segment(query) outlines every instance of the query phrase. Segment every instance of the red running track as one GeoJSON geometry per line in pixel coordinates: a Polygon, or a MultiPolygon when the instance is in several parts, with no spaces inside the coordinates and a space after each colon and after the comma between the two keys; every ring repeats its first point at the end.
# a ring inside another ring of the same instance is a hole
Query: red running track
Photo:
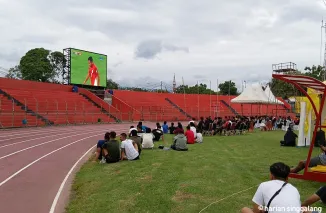
{"type": "Polygon", "coordinates": [[[109,125],[97,125],[75,126],[40,128],[19,129],[0,131],[0,211],[14,213],[28,212],[29,213],[64,212],[64,208],[69,198],[69,193],[73,176],[70,172],[76,172],[81,163],[86,161],[88,156],[95,151],[95,146],[98,140],[103,139],[104,133],[108,131],[115,131],[119,133],[128,131],[130,124],[113,124],[109,125]]]}

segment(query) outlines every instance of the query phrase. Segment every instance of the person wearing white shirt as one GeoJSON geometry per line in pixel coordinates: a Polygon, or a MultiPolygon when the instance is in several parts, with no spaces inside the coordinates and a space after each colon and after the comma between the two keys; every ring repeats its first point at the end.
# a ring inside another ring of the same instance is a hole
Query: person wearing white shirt
{"type": "Polygon", "coordinates": [[[154,146],[154,140],[153,142],[154,137],[153,133],[152,133],[150,128],[149,127],[146,131],[146,133],[143,133],[142,136],[142,140],[143,140],[142,144],[142,148],[147,149],[152,149],[154,146]]]}
{"type": "Polygon", "coordinates": [[[189,124],[193,123],[195,127],[196,125],[196,121],[195,120],[197,119],[193,118],[192,118],[191,122],[190,120],[188,124],[191,125],[189,124]]]}
{"type": "Polygon", "coordinates": [[[121,144],[121,160],[128,160],[132,161],[133,160],[137,160],[139,159],[139,155],[137,143],[129,139],[127,139],[127,135],[124,133],[123,132],[120,136],[121,144]]]}
{"type": "Polygon", "coordinates": [[[197,133],[196,138],[196,143],[203,143],[203,137],[201,133],[197,133]]]}
{"type": "Polygon", "coordinates": [[[136,130],[137,132],[137,128],[133,127],[135,126],[130,126],[129,133],[129,137],[131,133],[131,131],[136,130]]]}
{"type": "Polygon", "coordinates": [[[270,166],[270,181],[264,182],[260,184],[252,200],[253,202],[253,209],[248,208],[246,207],[241,210],[242,213],[263,213],[268,210],[269,213],[301,213],[301,206],[300,195],[298,191],[294,186],[287,182],[290,171],[290,167],[282,163],[276,163],[270,166]]]}
{"type": "Polygon", "coordinates": [[[190,130],[194,133],[195,139],[197,136],[196,128],[194,123],[190,123],[190,130]]]}

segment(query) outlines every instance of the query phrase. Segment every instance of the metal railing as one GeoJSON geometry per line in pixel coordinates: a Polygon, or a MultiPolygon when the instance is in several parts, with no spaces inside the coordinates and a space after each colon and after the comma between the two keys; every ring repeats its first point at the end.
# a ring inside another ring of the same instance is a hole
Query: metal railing
{"type": "Polygon", "coordinates": [[[121,120],[128,121],[132,121],[132,112],[121,113],[120,111],[114,110],[108,112],[103,109],[102,105],[96,106],[90,102],[81,100],[81,101],[49,99],[45,98],[39,100],[35,97],[27,98],[20,98],[15,95],[15,99],[19,102],[15,102],[13,98],[9,99],[5,96],[0,96],[0,128],[4,128],[28,126],[58,125],[71,124],[101,123],[115,123],[113,116],[121,120]]]}
{"type": "MultiPolygon", "coordinates": [[[[147,106],[135,107],[136,110],[127,112],[120,112],[114,108],[108,112],[103,110],[102,105],[99,107],[94,105],[90,102],[86,101],[61,100],[45,98],[39,100],[36,98],[20,98],[14,97],[20,102],[18,103],[4,96],[0,96],[0,128],[20,127],[29,126],[60,125],[98,123],[117,123],[112,117],[113,116],[124,122],[131,122],[141,120],[158,122],[165,121],[178,121],[189,120],[186,115],[182,114],[179,110],[172,106],[171,107],[163,106],[147,106]]],[[[197,118],[202,117],[206,117],[235,116],[230,110],[222,108],[217,108],[201,107],[198,111],[198,107],[194,106],[195,107],[187,107],[183,110],[192,116],[197,118]]],[[[247,108],[243,109],[243,111],[238,111],[240,115],[250,116],[261,115],[279,115],[284,116],[288,114],[283,108],[283,112],[279,106],[279,110],[270,110],[267,114],[265,107],[260,111],[253,111],[247,108]]]]}

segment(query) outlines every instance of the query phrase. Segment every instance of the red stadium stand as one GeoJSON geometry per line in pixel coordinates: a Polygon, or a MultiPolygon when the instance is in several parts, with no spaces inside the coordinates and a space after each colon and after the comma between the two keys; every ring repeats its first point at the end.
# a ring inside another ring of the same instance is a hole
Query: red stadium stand
{"type": "Polygon", "coordinates": [[[22,107],[18,106],[10,99],[4,95],[0,93],[0,127],[9,128],[7,127],[12,127],[33,126],[40,126],[46,124],[40,119],[39,119],[35,116],[30,115],[23,110],[22,107]],[[29,122],[25,125],[23,125],[23,121],[25,119],[29,122]]]}
{"type": "Polygon", "coordinates": [[[176,121],[189,120],[193,117],[197,118],[202,117],[218,117],[244,115],[247,116],[266,115],[283,116],[289,115],[288,111],[290,107],[287,103],[283,106],[279,105],[266,105],[234,104],[230,102],[235,96],[185,94],[158,93],[150,92],[141,92],[121,90],[115,90],[112,99],[112,106],[88,90],[79,87],[78,93],[72,92],[72,86],[19,80],[0,78],[0,110],[0,127],[10,127],[33,126],[60,124],[76,124],[106,122],[135,121],[141,120],[152,121],[176,121]],[[27,125],[23,124],[23,119],[27,120],[27,125]]]}
{"type": "Polygon", "coordinates": [[[128,110],[128,106],[134,110],[135,114],[140,113],[141,120],[154,121],[161,121],[165,120],[169,121],[182,120],[188,120],[187,116],[179,111],[179,110],[171,105],[165,98],[167,97],[167,93],[161,93],[141,92],[121,90],[115,90],[114,93],[115,101],[119,100],[120,102],[112,104],[121,110],[128,110]],[[125,106],[121,106],[124,102],[125,106]],[[120,104],[121,107],[117,106],[120,104]],[[121,108],[125,107],[125,109],[121,108]]]}
{"type": "Polygon", "coordinates": [[[158,93],[129,91],[123,90],[114,90],[113,105],[122,112],[132,112],[133,115],[138,115],[133,117],[137,120],[139,116],[144,120],[162,121],[163,120],[187,120],[191,117],[200,118],[198,117],[235,116],[239,115],[252,116],[266,115],[281,116],[295,115],[288,113],[290,105],[280,98],[286,105],[280,105],[270,104],[266,105],[244,104],[235,104],[230,102],[236,96],[209,95],[185,94],[158,93]]]}
{"type": "Polygon", "coordinates": [[[119,122],[121,117],[121,112],[87,90],[79,88],[79,93],[72,92],[72,86],[17,80],[0,78],[0,92],[2,92],[1,101],[2,108],[0,116],[0,122],[3,128],[4,127],[24,126],[22,122],[23,118],[27,120],[27,126],[37,126],[47,124],[76,124],[106,122],[119,122]],[[18,111],[21,114],[18,116],[18,111]],[[14,113],[14,115],[10,116],[9,115],[14,113]],[[10,99],[8,103],[8,98],[10,99]]]}

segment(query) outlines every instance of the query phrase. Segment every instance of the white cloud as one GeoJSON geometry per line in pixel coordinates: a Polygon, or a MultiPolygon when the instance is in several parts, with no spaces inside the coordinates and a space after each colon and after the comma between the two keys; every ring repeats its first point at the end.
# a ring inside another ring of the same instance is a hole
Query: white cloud
{"type": "Polygon", "coordinates": [[[105,1],[61,0],[51,2],[39,0],[22,0],[8,1],[0,0],[0,51],[0,67],[9,68],[18,63],[20,58],[31,48],[42,47],[52,50],[61,50],[67,47],[73,47],[103,53],[108,55],[109,76],[120,82],[129,82],[128,85],[140,85],[146,78],[155,83],[162,81],[171,83],[175,72],[179,84],[183,75],[186,84],[194,84],[198,81],[212,81],[212,87],[216,88],[216,78],[220,81],[234,80],[239,86],[244,79],[248,82],[268,80],[272,76],[271,64],[290,61],[297,63],[300,69],[320,62],[320,22],[325,13],[326,9],[321,0],[236,0],[232,1],[212,0],[203,1],[191,0],[169,0],[163,1],[141,0],[109,0],[105,1]]]}

